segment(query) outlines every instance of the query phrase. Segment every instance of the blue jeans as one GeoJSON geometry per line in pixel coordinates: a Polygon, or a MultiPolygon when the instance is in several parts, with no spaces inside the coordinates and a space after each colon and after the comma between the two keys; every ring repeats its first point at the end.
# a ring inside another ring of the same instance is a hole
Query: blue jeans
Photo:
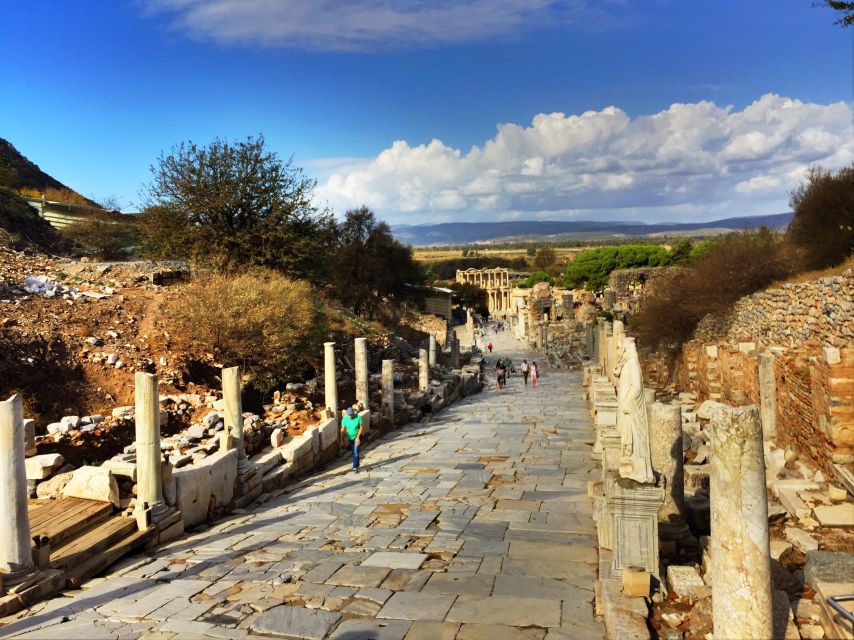
{"type": "Polygon", "coordinates": [[[353,469],[359,469],[359,446],[355,439],[348,439],[349,443],[349,447],[353,454],[353,469]]]}

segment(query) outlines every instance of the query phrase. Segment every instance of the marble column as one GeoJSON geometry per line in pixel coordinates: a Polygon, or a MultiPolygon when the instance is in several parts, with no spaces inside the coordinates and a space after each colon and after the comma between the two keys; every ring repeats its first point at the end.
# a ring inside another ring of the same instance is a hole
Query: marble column
{"type": "Polygon", "coordinates": [[[224,406],[224,421],[225,433],[232,437],[234,446],[238,452],[238,460],[237,467],[239,475],[243,475],[249,471],[251,466],[245,452],[243,430],[240,370],[238,366],[222,369],[222,383],[224,406]]]}
{"type": "Polygon", "coordinates": [[[664,502],[658,513],[660,532],[665,539],[673,539],[688,533],[684,519],[684,481],[681,406],[674,404],[666,404],[658,402],[648,404],[649,421],[650,456],[653,469],[659,476],[659,483],[665,487],[664,502]]]}
{"type": "Polygon", "coordinates": [[[354,365],[355,369],[355,391],[357,403],[361,404],[363,409],[369,409],[369,377],[368,366],[367,343],[366,338],[356,338],[354,341],[355,361],[354,365]]]}
{"type": "Polygon", "coordinates": [[[31,551],[30,527],[27,500],[27,484],[25,466],[25,435],[23,425],[23,415],[22,400],[19,395],[13,395],[9,400],[0,402],[0,520],[3,524],[3,533],[0,537],[0,571],[2,575],[4,588],[18,585],[37,575],[31,551]]]}
{"type": "Polygon", "coordinates": [[[419,391],[426,392],[429,388],[429,361],[427,349],[419,349],[419,391]]]}
{"type": "Polygon", "coordinates": [[[777,394],[775,371],[775,357],[773,353],[767,352],[758,354],[758,374],[760,398],[760,416],[763,434],[766,440],[776,436],[776,416],[777,394]]]}
{"type": "Polygon", "coordinates": [[[394,360],[382,360],[382,404],[383,414],[393,426],[394,423],[394,360]]]}
{"type": "Polygon", "coordinates": [[[135,511],[140,512],[150,510],[150,520],[152,524],[161,520],[169,511],[163,497],[162,484],[162,462],[160,442],[160,415],[158,381],[154,374],[139,371],[135,372],[135,425],[137,480],[137,499],[135,511]]]}
{"type": "Polygon", "coordinates": [[[437,364],[437,360],[438,346],[436,338],[434,334],[429,334],[428,358],[429,366],[434,368],[437,364]]]}
{"type": "Polygon", "coordinates": [[[324,342],[324,374],[325,390],[324,401],[327,414],[338,423],[338,395],[336,373],[335,350],[335,342],[324,342]]]}
{"type": "Polygon", "coordinates": [[[710,497],[711,501],[711,556],[713,580],[712,594],[713,632],[717,640],[735,640],[743,638],[771,638],[773,629],[768,520],[762,430],[756,406],[734,408],[723,407],[716,410],[711,421],[710,497]]]}

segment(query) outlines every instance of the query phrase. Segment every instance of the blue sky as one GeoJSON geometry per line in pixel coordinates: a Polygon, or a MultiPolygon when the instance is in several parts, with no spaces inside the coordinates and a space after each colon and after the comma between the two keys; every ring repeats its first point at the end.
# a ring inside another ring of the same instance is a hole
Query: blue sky
{"type": "Polygon", "coordinates": [[[238,138],[263,132],[271,147],[318,179],[317,201],[339,212],[364,203],[393,223],[526,218],[704,219],[785,211],[789,192],[813,163],[836,169],[854,161],[851,123],[853,30],[834,26],[832,11],[812,7],[810,0],[440,0],[156,0],[33,1],[4,3],[0,11],[0,133],[40,167],[91,198],[114,195],[131,209],[158,153],[183,140],[205,143],[215,137],[238,138]]]}

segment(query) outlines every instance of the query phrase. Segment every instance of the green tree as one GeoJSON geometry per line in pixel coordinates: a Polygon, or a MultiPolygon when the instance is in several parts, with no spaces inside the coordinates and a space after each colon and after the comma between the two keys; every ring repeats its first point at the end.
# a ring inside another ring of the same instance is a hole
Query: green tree
{"type": "Polygon", "coordinates": [[[526,254],[527,256],[532,258],[536,256],[537,252],[537,247],[533,245],[531,245],[526,248],[526,254]]]}
{"type": "Polygon", "coordinates": [[[799,186],[792,194],[791,204],[794,215],[787,232],[788,239],[796,246],[802,249],[806,267],[813,268],[822,268],[838,264],[850,256],[854,250],[854,163],[835,174],[815,168],[810,171],[806,182],[799,186]]]}
{"type": "Polygon", "coordinates": [[[548,272],[555,264],[557,259],[555,250],[550,247],[542,247],[537,250],[533,261],[533,265],[536,270],[548,272]]]}
{"type": "Polygon", "coordinates": [[[640,267],[659,266],[665,266],[669,264],[672,255],[668,251],[659,245],[649,244],[627,244],[618,246],[605,246],[579,253],[575,259],[568,264],[564,281],[567,286],[583,286],[590,290],[600,290],[607,284],[610,273],[614,270],[640,267]]]}
{"type": "Polygon", "coordinates": [[[824,6],[836,11],[839,17],[834,23],[844,27],[851,26],[854,22],[854,2],[843,0],[821,0],[813,3],[813,6],[824,6]]]}
{"type": "Polygon", "coordinates": [[[486,290],[471,283],[463,283],[455,282],[450,287],[453,293],[454,302],[465,308],[471,309],[475,313],[485,316],[489,316],[488,307],[488,296],[486,290]]]}
{"type": "MultiPolygon", "coordinates": [[[[151,166],[152,181],[143,187],[143,195],[148,211],[153,207],[169,210],[172,216],[154,216],[152,222],[167,222],[167,229],[179,229],[183,235],[187,255],[223,270],[230,270],[246,265],[258,265],[278,269],[294,277],[320,281],[325,280],[328,251],[334,240],[334,220],[329,212],[319,211],[312,205],[311,199],[315,183],[289,160],[284,162],[266,146],[263,136],[233,143],[217,138],[205,148],[190,142],[180,144],[160,156],[156,164],[151,166]]],[[[147,226],[146,246],[158,253],[163,241],[171,242],[152,224],[147,226]]]]}
{"type": "Polygon", "coordinates": [[[348,304],[355,314],[371,317],[385,301],[416,301],[424,295],[420,287],[426,280],[426,274],[423,268],[413,257],[411,248],[394,239],[386,222],[378,221],[371,210],[364,206],[357,209],[348,211],[343,222],[338,226],[339,244],[336,254],[332,287],[336,297],[348,304]]]}
{"type": "Polygon", "coordinates": [[[543,271],[536,271],[530,275],[522,282],[521,286],[524,288],[532,288],[536,284],[542,282],[546,282],[551,285],[555,284],[555,279],[547,273],[543,271]]]}

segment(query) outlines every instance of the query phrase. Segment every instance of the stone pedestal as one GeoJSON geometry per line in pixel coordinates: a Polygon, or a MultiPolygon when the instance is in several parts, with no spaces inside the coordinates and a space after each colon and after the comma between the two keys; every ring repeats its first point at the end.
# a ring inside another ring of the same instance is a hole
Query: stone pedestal
{"type": "Polygon", "coordinates": [[[355,387],[356,401],[365,409],[369,409],[369,379],[368,366],[367,343],[366,338],[356,338],[354,341],[355,359],[355,387]]]}
{"type": "Polygon", "coordinates": [[[338,423],[338,395],[336,373],[335,350],[335,342],[326,342],[324,345],[324,381],[325,385],[324,402],[328,415],[338,423]]]}
{"type": "Polygon", "coordinates": [[[225,432],[232,438],[233,446],[237,449],[238,463],[238,475],[244,475],[250,471],[252,467],[245,453],[243,430],[243,425],[240,372],[239,367],[231,367],[222,369],[222,383],[224,406],[224,422],[225,432]]]}
{"type": "Polygon", "coordinates": [[[653,402],[648,405],[649,418],[650,455],[653,469],[658,476],[658,483],[664,487],[664,502],[658,514],[661,535],[666,539],[673,539],[673,535],[680,537],[688,532],[684,519],[684,487],[681,406],[653,402]]]}
{"type": "Polygon", "coordinates": [[[392,424],[394,424],[394,381],[393,377],[394,371],[394,360],[382,360],[382,415],[392,424]]]}
{"type": "Polygon", "coordinates": [[[25,435],[23,425],[23,415],[22,400],[19,395],[14,395],[8,400],[0,403],[0,520],[3,530],[0,540],[0,568],[4,589],[27,583],[38,577],[31,550],[30,527],[27,502],[27,484],[25,466],[25,435]]]}
{"type": "Polygon", "coordinates": [[[137,494],[136,511],[138,515],[146,510],[150,511],[150,524],[158,523],[170,512],[164,500],[162,488],[162,460],[160,444],[160,415],[158,381],[154,374],[138,371],[135,375],[135,426],[137,469],[137,494]]]}
{"type": "Polygon", "coordinates": [[[711,473],[710,477],[711,521],[711,555],[713,579],[713,625],[715,639],[772,638],[772,603],[768,519],[762,432],[757,409],[753,406],[735,408],[723,406],[714,412],[711,422],[711,473]]]}
{"type": "Polygon", "coordinates": [[[438,348],[437,341],[435,335],[431,334],[429,335],[428,358],[429,366],[433,367],[437,366],[438,359],[437,356],[438,352],[438,348]]]}
{"type": "Polygon", "coordinates": [[[426,392],[429,388],[429,361],[427,349],[419,349],[419,391],[426,392]]]}
{"type": "Polygon", "coordinates": [[[766,440],[776,436],[776,416],[777,394],[775,371],[775,357],[773,353],[767,352],[758,354],[758,374],[760,398],[760,416],[763,435],[766,440]]]}
{"type": "Polygon", "coordinates": [[[613,559],[611,567],[611,577],[617,578],[621,577],[623,567],[628,566],[640,567],[657,576],[659,572],[658,525],[657,515],[664,498],[663,488],[648,484],[642,484],[616,476],[606,489],[607,507],[611,514],[613,525],[613,559]]]}

